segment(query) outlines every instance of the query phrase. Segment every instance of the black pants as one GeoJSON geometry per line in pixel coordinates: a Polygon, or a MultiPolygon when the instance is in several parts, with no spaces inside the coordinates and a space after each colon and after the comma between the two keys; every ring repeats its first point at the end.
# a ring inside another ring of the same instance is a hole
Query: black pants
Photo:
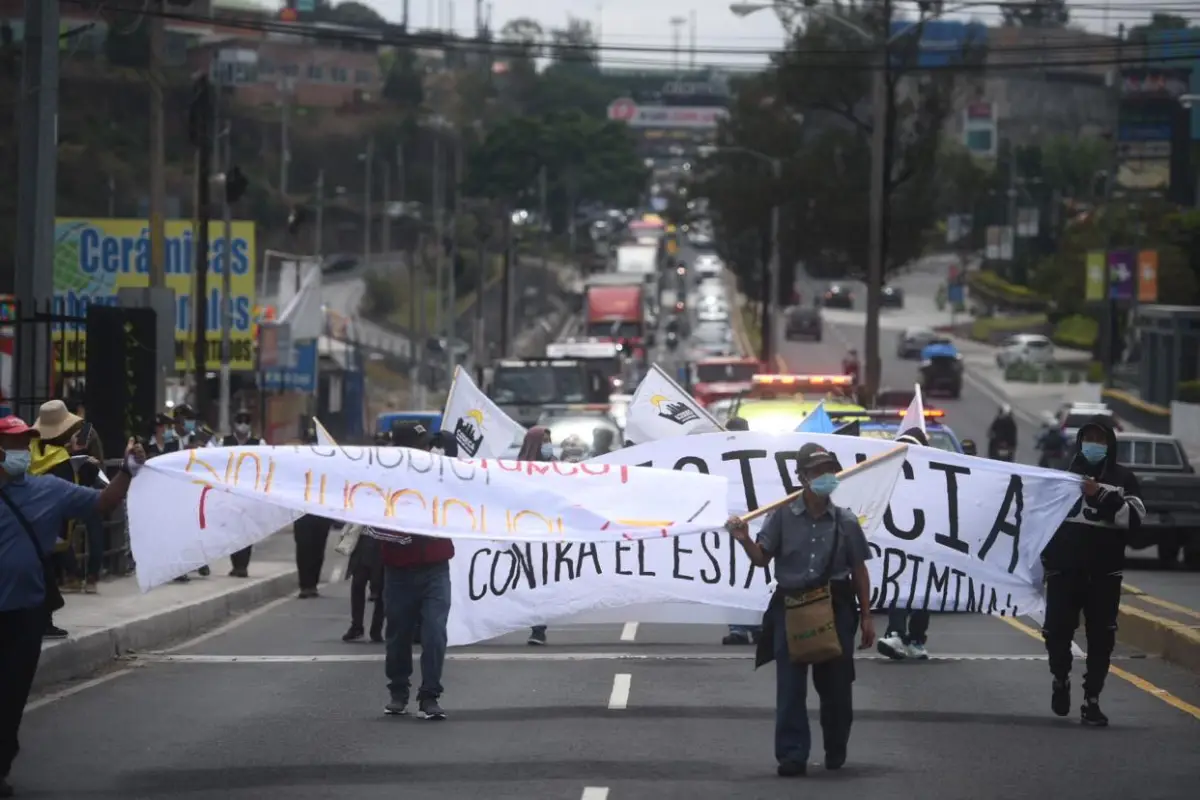
{"type": "Polygon", "coordinates": [[[1070,674],[1072,662],[1071,644],[1079,623],[1080,611],[1084,613],[1087,645],[1086,670],[1083,682],[1085,697],[1097,697],[1102,690],[1110,667],[1110,659],[1115,643],[1123,573],[1055,572],[1046,572],[1047,602],[1043,631],[1051,673],[1058,679],[1065,680],[1070,674]]]}
{"type": "Polygon", "coordinates": [[[248,547],[241,550],[234,552],[230,557],[232,568],[235,570],[247,570],[251,559],[252,551],[252,547],[248,547]]]}
{"type": "Polygon", "coordinates": [[[294,536],[296,548],[296,562],[300,589],[315,589],[319,582],[324,560],[326,547],[330,528],[328,524],[312,525],[302,524],[298,521],[294,527],[294,536]]]}
{"type": "Polygon", "coordinates": [[[353,626],[362,629],[364,621],[368,585],[370,589],[370,598],[374,606],[370,630],[377,633],[382,630],[384,619],[383,597],[384,571],[381,562],[373,565],[357,565],[351,576],[351,613],[353,626]]]}
{"type": "Polygon", "coordinates": [[[913,610],[902,608],[892,608],[889,612],[887,633],[894,633],[901,637],[904,644],[924,645],[927,640],[927,634],[930,622],[930,611],[921,609],[913,610]]]}
{"type": "Polygon", "coordinates": [[[45,609],[40,607],[0,612],[0,778],[6,778],[19,751],[18,734],[24,710],[38,665],[43,635],[48,615],[45,609]]]}

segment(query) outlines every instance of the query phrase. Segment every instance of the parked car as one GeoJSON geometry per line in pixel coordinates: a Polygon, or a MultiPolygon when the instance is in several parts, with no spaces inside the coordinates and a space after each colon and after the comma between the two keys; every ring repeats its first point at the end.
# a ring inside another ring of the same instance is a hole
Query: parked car
{"type": "Polygon", "coordinates": [[[912,327],[904,330],[897,339],[897,357],[903,359],[913,359],[918,358],[925,347],[940,337],[936,332],[929,328],[919,327],[912,327]]]}
{"type": "Polygon", "coordinates": [[[825,307],[834,308],[853,309],[853,296],[848,287],[836,283],[830,285],[824,294],[823,299],[825,307]]]}
{"type": "Polygon", "coordinates": [[[1132,471],[1138,481],[1146,514],[1138,530],[1130,532],[1128,546],[1137,550],[1156,545],[1158,560],[1165,566],[1175,565],[1182,550],[1185,565],[1200,569],[1200,479],[1189,462],[1178,440],[1169,436],[1138,432],[1117,432],[1117,462],[1132,471]]]}
{"type": "Polygon", "coordinates": [[[790,341],[802,338],[809,338],[817,342],[822,341],[823,329],[821,313],[819,309],[796,306],[789,310],[785,328],[785,339],[790,341]]]}
{"type": "Polygon", "coordinates": [[[1004,368],[1014,364],[1029,364],[1037,366],[1047,366],[1055,363],[1055,356],[1054,345],[1047,336],[1036,334],[1018,334],[1008,338],[1001,344],[996,356],[996,362],[999,367],[1004,368]]]}

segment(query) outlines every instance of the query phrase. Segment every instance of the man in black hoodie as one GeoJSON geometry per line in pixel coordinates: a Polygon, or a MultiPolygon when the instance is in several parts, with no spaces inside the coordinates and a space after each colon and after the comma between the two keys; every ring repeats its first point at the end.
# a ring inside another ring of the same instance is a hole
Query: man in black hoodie
{"type": "Polygon", "coordinates": [[[1053,679],[1051,707],[1056,715],[1067,716],[1071,702],[1069,679],[1072,661],[1071,647],[1081,611],[1084,615],[1087,644],[1084,703],[1081,707],[1081,723],[1103,727],[1109,722],[1097,703],[1109,670],[1114,643],[1123,575],[1124,553],[1129,532],[1138,528],[1146,512],[1134,474],[1116,463],[1117,439],[1108,416],[1094,416],[1079,429],[1069,471],[1083,476],[1082,495],[1041,555],[1047,585],[1047,603],[1043,632],[1053,679]]]}

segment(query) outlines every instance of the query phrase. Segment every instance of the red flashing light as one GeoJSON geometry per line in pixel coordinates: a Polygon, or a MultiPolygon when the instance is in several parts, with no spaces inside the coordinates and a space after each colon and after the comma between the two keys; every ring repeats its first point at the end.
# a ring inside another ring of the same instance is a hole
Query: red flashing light
{"type": "Polygon", "coordinates": [[[287,22],[296,22],[298,19],[298,13],[294,8],[286,7],[280,11],[280,20],[287,22]]]}

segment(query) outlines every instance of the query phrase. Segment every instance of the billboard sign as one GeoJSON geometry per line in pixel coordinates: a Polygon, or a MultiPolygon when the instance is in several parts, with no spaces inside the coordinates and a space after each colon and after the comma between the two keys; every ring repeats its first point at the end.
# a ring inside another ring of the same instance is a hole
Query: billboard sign
{"type": "Polygon", "coordinates": [[[608,120],[624,122],[634,128],[714,129],[720,120],[728,116],[728,110],[723,107],[705,107],[650,105],[639,105],[629,98],[623,98],[614,101],[608,106],[608,120]]]}
{"type": "MultiPolygon", "coordinates": [[[[54,313],[74,317],[85,317],[90,303],[118,306],[118,292],[124,288],[148,288],[150,255],[148,222],[137,219],[100,219],[62,218],[56,219],[54,245],[54,313]]],[[[221,314],[221,279],[227,246],[232,260],[232,370],[253,370],[254,352],[252,333],[256,288],[256,247],[254,222],[232,222],[232,240],[227,244],[221,236],[222,226],[213,226],[209,253],[207,322],[208,342],[207,364],[215,370],[220,364],[221,314]]],[[[191,360],[195,324],[194,269],[194,236],[190,220],[167,220],[166,225],[166,286],[175,292],[176,369],[184,369],[191,360]]],[[[66,338],[65,371],[83,370],[87,344],[86,330],[77,338],[72,330],[66,338]]]]}

